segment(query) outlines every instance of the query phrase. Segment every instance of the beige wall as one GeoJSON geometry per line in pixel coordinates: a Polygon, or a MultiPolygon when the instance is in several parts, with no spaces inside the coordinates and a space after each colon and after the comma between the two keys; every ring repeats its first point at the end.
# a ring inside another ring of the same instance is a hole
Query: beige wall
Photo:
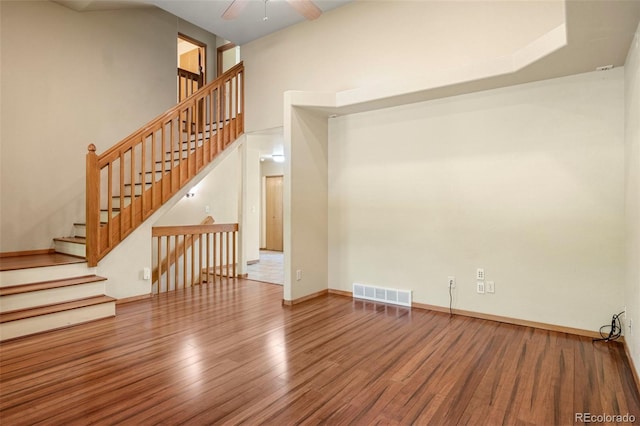
{"type": "Polygon", "coordinates": [[[625,336],[637,371],[640,371],[640,341],[636,327],[640,327],[640,117],[640,25],[639,25],[625,64],[625,161],[625,177],[626,201],[625,208],[626,262],[626,275],[625,298],[627,313],[625,336]],[[632,324],[632,328],[627,327],[632,324]]]}
{"type": "Polygon", "coordinates": [[[328,212],[327,208],[328,138],[328,124],[325,115],[300,108],[291,108],[285,112],[284,179],[283,201],[284,215],[284,243],[285,269],[284,300],[294,300],[328,288],[328,212]],[[296,270],[302,271],[302,279],[298,281],[296,277],[296,270]]]}
{"type": "Polygon", "coordinates": [[[591,73],[343,117],[330,120],[329,165],[329,287],[349,291],[353,282],[413,290],[414,302],[448,307],[447,276],[457,277],[453,307],[461,309],[592,330],[608,322],[624,302],[623,154],[623,69],[602,73],[591,73]],[[487,279],[495,281],[495,294],[476,294],[475,269],[484,267],[487,279]]]}
{"type": "Polygon", "coordinates": [[[487,2],[469,1],[446,2],[442,1],[365,1],[355,2],[324,14],[320,19],[285,29],[242,46],[241,55],[247,69],[260,71],[246,73],[247,118],[246,129],[251,131],[282,126],[283,93],[288,90],[336,91],[375,86],[384,83],[423,77],[444,71],[463,68],[498,57],[511,54],[564,22],[564,2],[554,1],[487,2]]]}
{"type": "Polygon", "coordinates": [[[212,216],[217,224],[232,223],[237,223],[239,217],[238,213],[239,199],[241,155],[239,149],[233,149],[224,158],[210,173],[205,176],[196,184],[189,189],[196,195],[189,198],[183,197],[165,214],[154,223],[155,226],[190,225],[199,224],[207,216],[212,216]]]}
{"type": "Polygon", "coordinates": [[[77,12],[52,2],[31,2],[4,1],[0,3],[2,60],[1,89],[2,118],[1,141],[1,252],[49,248],[52,244],[52,238],[71,234],[73,222],[84,220],[85,158],[88,143],[95,143],[99,154],[176,103],[176,43],[178,30],[201,39],[201,32],[191,34],[193,27],[180,22],[176,17],[155,8],[108,11],[77,12]]]}

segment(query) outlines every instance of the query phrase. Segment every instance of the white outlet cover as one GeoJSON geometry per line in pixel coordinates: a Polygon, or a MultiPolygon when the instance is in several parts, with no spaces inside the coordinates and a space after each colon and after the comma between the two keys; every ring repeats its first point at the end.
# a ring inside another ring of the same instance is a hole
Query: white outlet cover
{"type": "Polygon", "coordinates": [[[495,285],[494,281],[487,281],[486,284],[486,292],[489,293],[495,293],[495,285]]]}
{"type": "Polygon", "coordinates": [[[477,293],[482,294],[486,293],[485,292],[485,283],[482,281],[477,281],[477,293]]]}

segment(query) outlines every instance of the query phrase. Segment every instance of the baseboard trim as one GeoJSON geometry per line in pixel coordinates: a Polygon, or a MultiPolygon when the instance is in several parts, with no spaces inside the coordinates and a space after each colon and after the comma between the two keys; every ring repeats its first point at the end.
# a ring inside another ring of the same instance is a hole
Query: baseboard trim
{"type": "Polygon", "coordinates": [[[50,254],[55,253],[55,249],[49,248],[51,249],[43,249],[23,251],[9,252],[4,252],[0,253],[0,258],[12,257],[27,256],[43,254],[50,254]]]}
{"type": "Polygon", "coordinates": [[[119,299],[116,300],[116,306],[119,305],[137,301],[142,300],[148,299],[152,297],[151,293],[147,294],[141,295],[135,296],[119,299]]]}
{"type": "MultiPolygon", "coordinates": [[[[457,309],[452,309],[452,313],[458,315],[510,324],[523,326],[552,331],[576,335],[593,338],[601,338],[600,334],[596,331],[587,330],[556,325],[496,315],[457,309]]],[[[428,310],[445,313],[449,313],[449,308],[439,306],[412,302],[412,308],[428,310]]],[[[334,289],[330,289],[328,293],[349,297],[353,297],[351,291],[346,291],[334,289]]],[[[621,337],[618,341],[625,342],[621,337]]]]}
{"type": "Polygon", "coordinates": [[[328,290],[329,294],[341,295],[340,296],[352,297],[352,292],[348,291],[339,290],[335,289],[330,289],[328,290]]]}
{"type": "Polygon", "coordinates": [[[636,387],[636,388],[640,393],[640,377],[637,370],[632,357],[630,349],[629,348],[626,339],[623,343],[625,351],[632,373],[636,387]]]}
{"type": "Polygon", "coordinates": [[[328,289],[325,289],[297,299],[291,300],[287,300],[283,299],[282,304],[286,306],[292,306],[315,298],[324,296],[330,293],[328,289]]]}
{"type": "Polygon", "coordinates": [[[251,265],[259,263],[259,259],[255,259],[257,260],[251,260],[247,261],[247,265],[251,265]]]}
{"type": "MultiPolygon", "coordinates": [[[[545,323],[495,315],[457,309],[452,309],[453,314],[470,317],[523,326],[552,331],[576,335],[593,338],[599,338],[601,337],[597,331],[593,331],[545,323]]],[[[449,308],[432,305],[417,303],[413,303],[412,307],[431,310],[440,312],[449,313],[449,308]]]]}

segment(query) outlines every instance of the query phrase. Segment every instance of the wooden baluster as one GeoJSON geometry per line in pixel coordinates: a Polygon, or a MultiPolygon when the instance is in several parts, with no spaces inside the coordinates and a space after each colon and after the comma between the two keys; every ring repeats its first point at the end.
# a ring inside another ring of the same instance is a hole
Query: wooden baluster
{"type": "MultiPolygon", "coordinates": [[[[204,267],[203,263],[204,255],[203,250],[203,246],[204,234],[201,234],[199,242],[199,279],[198,277],[199,284],[202,284],[203,280],[202,278],[203,274],[203,267],[204,267]]],[[[207,283],[209,283],[208,276],[207,278],[207,283]]]]}
{"type": "Polygon", "coordinates": [[[224,245],[224,241],[222,232],[219,233],[219,238],[220,242],[218,254],[219,258],[220,276],[221,277],[222,277],[223,257],[224,245]]]}
{"type": "Polygon", "coordinates": [[[187,244],[187,235],[183,235],[182,238],[183,243],[182,246],[183,268],[183,288],[187,288],[187,258],[186,254],[187,244]]]}
{"type": "MultiPolygon", "coordinates": [[[[146,151],[147,139],[145,135],[142,136],[141,171],[143,179],[146,175],[146,151]]],[[[145,217],[145,196],[144,196],[146,185],[142,185],[141,194],[141,221],[144,221],[145,217]]],[[[151,168],[153,178],[152,179],[152,187],[155,180],[155,169],[152,164],[152,170],[151,168]]],[[[134,204],[134,200],[132,196],[130,205],[133,210],[134,204]]]]}
{"type": "Polygon", "coordinates": [[[234,231],[233,234],[232,244],[233,256],[233,263],[232,261],[233,272],[232,277],[236,278],[237,274],[236,268],[237,260],[236,253],[237,247],[236,249],[237,239],[237,231],[234,231]]]}
{"type": "Polygon", "coordinates": [[[162,276],[162,247],[161,240],[161,236],[157,237],[157,266],[158,264],[157,271],[158,269],[157,278],[157,293],[161,292],[160,291],[161,282],[162,276]]]}
{"type": "Polygon", "coordinates": [[[218,251],[218,243],[217,234],[214,232],[211,233],[206,235],[211,235],[213,239],[213,257],[212,255],[213,263],[213,281],[215,284],[216,280],[216,273],[215,275],[216,269],[216,254],[218,251]]]}
{"type": "Polygon", "coordinates": [[[226,274],[227,278],[229,278],[230,266],[231,257],[230,250],[230,232],[226,232],[226,274]]]}
{"type": "Polygon", "coordinates": [[[99,246],[100,200],[100,170],[98,166],[98,159],[96,155],[96,148],[94,144],[89,144],[86,159],[86,249],[86,255],[88,266],[93,267],[97,266],[99,246]]]}
{"type": "Polygon", "coordinates": [[[178,252],[178,235],[174,235],[174,262],[173,260],[175,272],[174,270],[174,289],[176,290],[178,289],[179,277],[179,273],[178,252]]]}
{"type": "Polygon", "coordinates": [[[239,85],[238,76],[236,73],[234,80],[235,84],[234,85],[234,92],[235,90],[234,99],[234,115],[235,117],[233,133],[234,133],[234,140],[236,139],[239,133],[238,128],[238,107],[239,85]]]}
{"type": "Polygon", "coordinates": [[[165,291],[169,291],[170,285],[170,275],[171,277],[170,270],[170,264],[169,260],[170,252],[170,236],[166,236],[166,251],[167,265],[167,269],[166,273],[167,277],[165,291]]]}
{"type": "MultiPolygon", "coordinates": [[[[130,159],[130,173],[131,185],[133,186],[136,180],[135,177],[135,150],[133,146],[130,150],[131,154],[130,159]]],[[[135,227],[135,210],[131,204],[130,209],[130,225],[127,232],[135,227]]],[[[123,194],[121,194],[121,205],[120,203],[121,212],[124,208],[124,201],[123,194]]],[[[142,186],[144,189],[146,182],[146,177],[144,174],[142,177],[142,186]]]]}
{"type": "Polygon", "coordinates": [[[111,214],[112,206],[112,198],[111,194],[113,194],[113,162],[109,162],[107,166],[108,172],[108,179],[107,190],[108,198],[107,215],[108,217],[106,226],[107,226],[108,243],[108,247],[114,246],[113,238],[112,225],[112,220],[109,218],[111,214]]]}
{"type": "Polygon", "coordinates": [[[191,249],[191,280],[190,280],[193,286],[196,282],[195,275],[195,245],[193,241],[194,237],[192,233],[191,237],[191,241],[190,245],[191,249]]]}
{"type": "Polygon", "coordinates": [[[212,251],[210,250],[211,246],[211,242],[210,240],[211,234],[207,232],[207,251],[206,266],[207,276],[212,273],[213,279],[214,284],[216,279],[215,274],[215,236],[214,234],[213,249],[212,251]],[[211,271],[210,266],[210,260],[211,256],[210,256],[213,251],[213,272],[211,271]]]}

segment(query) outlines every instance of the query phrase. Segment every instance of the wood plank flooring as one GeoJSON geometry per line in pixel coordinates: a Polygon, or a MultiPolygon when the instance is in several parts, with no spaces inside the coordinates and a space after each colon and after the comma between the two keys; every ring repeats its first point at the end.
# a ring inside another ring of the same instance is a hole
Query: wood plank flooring
{"type": "Polygon", "coordinates": [[[0,422],[4,425],[118,424],[131,425],[160,424],[376,425],[464,425],[573,425],[576,411],[594,414],[632,414],[640,420],[640,401],[622,345],[591,342],[588,338],[422,310],[396,307],[331,295],[288,307],[281,306],[282,287],[245,280],[226,280],[118,306],[117,317],[0,344],[0,422]]]}

